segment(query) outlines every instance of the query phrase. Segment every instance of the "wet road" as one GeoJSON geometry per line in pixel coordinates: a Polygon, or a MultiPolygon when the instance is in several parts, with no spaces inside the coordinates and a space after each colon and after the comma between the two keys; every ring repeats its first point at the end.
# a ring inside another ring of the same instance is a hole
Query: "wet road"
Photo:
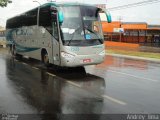
{"type": "Polygon", "coordinates": [[[57,113],[70,114],[121,114],[136,113],[153,114],[160,113],[160,93],[159,95],[160,87],[160,64],[146,61],[141,61],[128,59],[118,58],[119,57],[106,56],[105,62],[99,65],[95,66],[89,66],[85,67],[85,71],[78,69],[70,70],[60,70],[52,67],[46,68],[38,61],[31,59],[27,59],[25,58],[21,60],[16,59],[10,56],[6,51],[1,49],[0,56],[0,113],[25,114],[53,114],[57,113]]]}

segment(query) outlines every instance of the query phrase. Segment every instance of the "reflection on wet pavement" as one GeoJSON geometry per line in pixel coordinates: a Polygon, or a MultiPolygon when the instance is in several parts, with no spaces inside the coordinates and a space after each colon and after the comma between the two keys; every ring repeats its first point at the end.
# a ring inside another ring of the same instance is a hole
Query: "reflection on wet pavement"
{"type": "MultiPolygon", "coordinates": [[[[29,65],[24,65],[12,58],[7,58],[6,61],[1,59],[1,63],[3,63],[1,69],[6,71],[3,71],[3,88],[1,86],[1,98],[5,99],[0,106],[1,110],[0,112],[17,113],[35,113],[46,114],[63,113],[67,114],[80,113],[101,113],[101,109],[103,104],[103,100],[102,96],[104,92],[105,88],[105,83],[104,79],[93,75],[89,75],[82,77],[80,74],[80,78],[76,75],[77,79],[72,80],[72,79],[68,80],[58,77],[54,77],[47,74],[47,69],[37,69],[39,70],[34,69],[29,65]],[[80,86],[80,88],[68,83],[67,81],[72,82],[80,86]],[[9,91],[8,94],[4,92],[9,91]],[[9,105],[10,108],[6,109],[9,105]]],[[[75,76],[73,71],[72,75],[75,76]]],[[[65,71],[62,75],[64,76],[65,71]]],[[[78,75],[78,73],[75,74],[78,75]]]]}
{"type": "Polygon", "coordinates": [[[39,61],[32,59],[16,59],[4,54],[0,56],[0,113],[28,114],[39,114],[36,119],[42,119],[46,120],[48,114],[56,115],[54,119],[58,119],[58,114],[97,114],[96,118],[101,120],[102,114],[111,113],[109,114],[130,113],[155,113],[160,112],[159,105],[160,98],[159,94],[160,82],[160,76],[159,72],[160,68],[160,64],[151,62],[119,58],[110,56],[106,56],[105,62],[99,65],[87,66],[85,68],[76,68],[72,69],[68,68],[63,69],[57,68],[54,66],[47,68],[39,61]]]}

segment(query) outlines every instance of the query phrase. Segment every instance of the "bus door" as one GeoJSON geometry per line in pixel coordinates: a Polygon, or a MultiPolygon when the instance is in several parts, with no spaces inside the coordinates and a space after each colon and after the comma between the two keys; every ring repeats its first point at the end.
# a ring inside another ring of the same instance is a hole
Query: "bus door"
{"type": "Polygon", "coordinates": [[[60,48],[58,47],[60,47],[59,38],[58,29],[57,14],[57,10],[53,10],[55,11],[52,11],[52,22],[53,36],[53,45],[52,49],[53,59],[53,63],[56,65],[60,65],[60,57],[59,52],[60,48]]]}

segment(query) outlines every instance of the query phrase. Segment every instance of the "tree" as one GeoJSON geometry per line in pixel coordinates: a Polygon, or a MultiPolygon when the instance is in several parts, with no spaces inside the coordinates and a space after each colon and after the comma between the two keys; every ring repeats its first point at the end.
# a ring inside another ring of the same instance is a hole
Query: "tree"
{"type": "Polygon", "coordinates": [[[12,1],[10,0],[0,0],[0,7],[6,7],[8,3],[12,3],[12,1]]]}

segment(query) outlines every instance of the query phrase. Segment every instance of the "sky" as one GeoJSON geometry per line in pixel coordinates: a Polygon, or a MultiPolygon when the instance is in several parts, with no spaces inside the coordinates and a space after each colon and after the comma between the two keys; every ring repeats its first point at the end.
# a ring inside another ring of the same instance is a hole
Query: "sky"
{"type": "MultiPolygon", "coordinates": [[[[112,18],[113,21],[132,22],[146,22],[149,24],[155,24],[160,25],[160,10],[157,9],[160,7],[160,1],[159,3],[149,4],[141,6],[134,7],[130,8],[117,10],[113,11],[110,11],[112,18]]],[[[12,4],[8,4],[8,6],[4,8],[0,8],[0,26],[1,26],[5,27],[6,21],[7,19],[12,17],[16,15],[24,12],[35,7],[39,6],[40,5],[36,2],[33,2],[33,0],[12,0],[12,4]]],[[[145,0],[133,0],[135,1],[129,0],[92,0],[92,5],[93,4],[106,4],[106,8],[110,8],[128,4],[138,2],[143,1],[145,0]]],[[[89,3],[90,5],[91,1],[91,0],[57,0],[57,2],[68,1],[78,2],[89,3]]],[[[48,2],[47,0],[36,0],[41,4],[48,2]]]]}

